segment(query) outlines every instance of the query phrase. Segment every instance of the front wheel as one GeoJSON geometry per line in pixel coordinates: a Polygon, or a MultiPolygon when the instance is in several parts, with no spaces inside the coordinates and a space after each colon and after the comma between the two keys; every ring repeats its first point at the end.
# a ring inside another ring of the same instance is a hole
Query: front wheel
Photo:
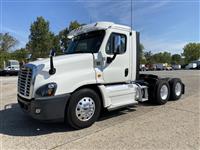
{"type": "Polygon", "coordinates": [[[82,89],[72,94],[69,104],[66,109],[66,113],[65,118],[69,125],[76,129],[79,129],[88,127],[92,125],[98,118],[100,114],[101,106],[100,98],[96,92],[90,89],[82,89]]]}

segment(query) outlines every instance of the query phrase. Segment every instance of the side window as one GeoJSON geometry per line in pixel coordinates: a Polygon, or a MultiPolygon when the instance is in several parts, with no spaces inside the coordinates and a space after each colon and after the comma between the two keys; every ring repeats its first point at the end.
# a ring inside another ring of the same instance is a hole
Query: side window
{"type": "Polygon", "coordinates": [[[125,53],[126,49],[126,35],[116,33],[112,33],[109,38],[108,42],[106,46],[106,53],[109,54],[115,54],[113,53],[121,54],[125,53]]]}

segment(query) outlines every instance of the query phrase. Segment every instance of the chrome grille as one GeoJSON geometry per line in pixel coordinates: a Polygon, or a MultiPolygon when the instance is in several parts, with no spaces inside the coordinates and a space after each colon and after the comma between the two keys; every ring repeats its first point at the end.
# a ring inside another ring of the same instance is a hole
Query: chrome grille
{"type": "Polygon", "coordinates": [[[22,96],[26,97],[30,97],[31,92],[31,88],[33,76],[33,72],[32,68],[31,68],[24,66],[23,66],[20,71],[18,77],[18,93],[22,96]]]}

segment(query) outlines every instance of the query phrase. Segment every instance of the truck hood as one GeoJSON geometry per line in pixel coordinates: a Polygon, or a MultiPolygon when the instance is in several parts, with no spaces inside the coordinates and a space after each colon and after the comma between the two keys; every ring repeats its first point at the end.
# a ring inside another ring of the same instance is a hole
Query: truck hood
{"type": "Polygon", "coordinates": [[[81,86],[87,84],[91,84],[96,83],[95,73],[94,66],[93,54],[86,54],[80,53],[82,54],[73,54],[67,55],[57,56],[53,58],[54,67],[56,68],[56,73],[52,75],[49,75],[50,63],[50,59],[45,59],[32,62],[28,63],[35,65],[37,69],[36,70],[36,76],[34,86],[34,90],[36,90],[41,86],[48,83],[53,82],[57,83],[58,86],[56,94],[60,94],[72,92],[72,91],[81,86]]]}
{"type": "MultiPolygon", "coordinates": [[[[54,62],[54,66],[55,64],[59,64],[61,61],[62,63],[68,61],[79,60],[79,58],[81,58],[87,55],[93,55],[91,54],[68,54],[70,55],[65,55],[57,56],[53,57],[54,62]]],[[[31,62],[30,63],[35,65],[38,66],[42,64],[46,65],[44,66],[49,66],[50,62],[50,58],[46,58],[42,59],[31,62]]]]}
{"type": "MultiPolygon", "coordinates": [[[[53,57],[53,62],[54,66],[56,69],[56,73],[60,73],[61,69],[65,71],[66,71],[66,69],[70,70],[71,67],[75,67],[80,65],[83,60],[83,62],[87,61],[88,63],[93,60],[93,55],[91,54],[85,54],[81,53],[83,54],[73,54],[57,56],[53,57]]],[[[44,59],[35,61],[28,63],[35,65],[37,68],[37,73],[40,73],[42,71],[49,71],[50,67],[50,58],[46,58],[44,59]]]]}

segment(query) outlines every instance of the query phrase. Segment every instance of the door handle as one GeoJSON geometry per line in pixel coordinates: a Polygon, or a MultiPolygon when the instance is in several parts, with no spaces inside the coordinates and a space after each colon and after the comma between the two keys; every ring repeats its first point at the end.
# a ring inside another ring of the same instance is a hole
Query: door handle
{"type": "Polygon", "coordinates": [[[126,68],[125,71],[125,77],[127,77],[129,72],[128,68],[126,68]]]}

